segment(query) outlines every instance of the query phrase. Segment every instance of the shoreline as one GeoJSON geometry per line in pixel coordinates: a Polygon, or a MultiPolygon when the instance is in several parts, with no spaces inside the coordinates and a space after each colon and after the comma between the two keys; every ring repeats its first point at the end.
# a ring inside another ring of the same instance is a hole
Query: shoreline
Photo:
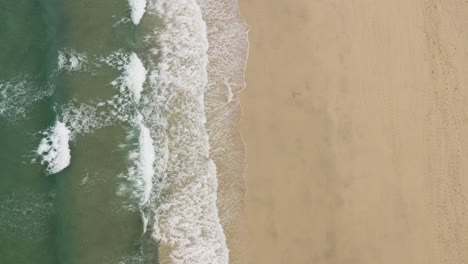
{"type": "Polygon", "coordinates": [[[242,110],[238,98],[239,92],[245,88],[245,76],[248,52],[248,41],[247,36],[248,26],[240,13],[238,0],[220,1],[209,0],[200,3],[203,19],[206,24],[207,35],[210,48],[207,52],[209,61],[207,69],[208,75],[208,84],[205,94],[205,110],[207,121],[205,126],[209,136],[210,150],[210,158],[215,162],[217,169],[217,206],[219,218],[223,229],[229,254],[229,263],[239,263],[238,256],[241,255],[239,247],[241,229],[239,224],[242,210],[242,201],[245,191],[245,168],[246,164],[245,151],[245,143],[241,137],[238,129],[242,115],[242,110]],[[218,10],[224,10],[221,16],[218,10]]]}

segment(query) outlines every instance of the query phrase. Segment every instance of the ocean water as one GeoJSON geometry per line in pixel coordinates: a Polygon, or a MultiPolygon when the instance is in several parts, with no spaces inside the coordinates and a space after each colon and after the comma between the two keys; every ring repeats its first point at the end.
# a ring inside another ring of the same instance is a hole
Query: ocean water
{"type": "Polygon", "coordinates": [[[0,0],[0,264],[39,264],[68,263],[72,264],[203,263],[228,263],[235,258],[230,252],[236,231],[236,221],[244,191],[245,147],[236,128],[242,112],[235,95],[244,88],[244,73],[248,47],[247,27],[240,15],[236,0],[18,0],[12,1],[0,0]]]}

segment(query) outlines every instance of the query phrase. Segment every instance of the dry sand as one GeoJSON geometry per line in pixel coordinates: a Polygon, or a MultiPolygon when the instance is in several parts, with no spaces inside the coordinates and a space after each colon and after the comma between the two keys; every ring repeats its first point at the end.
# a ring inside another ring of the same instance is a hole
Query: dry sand
{"type": "Polygon", "coordinates": [[[248,191],[245,203],[245,232],[243,240],[247,250],[247,263],[258,264],[335,264],[461,264],[468,263],[468,7],[466,0],[340,0],[240,0],[242,12],[251,28],[250,35],[251,47],[247,75],[248,87],[240,96],[244,111],[241,129],[247,145],[248,162],[247,179],[248,191]]]}

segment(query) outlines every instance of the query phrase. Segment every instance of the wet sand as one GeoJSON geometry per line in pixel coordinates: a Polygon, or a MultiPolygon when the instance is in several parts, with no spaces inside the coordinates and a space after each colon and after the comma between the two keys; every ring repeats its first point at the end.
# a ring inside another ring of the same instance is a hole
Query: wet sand
{"type": "Polygon", "coordinates": [[[244,111],[241,130],[247,146],[248,163],[247,176],[248,191],[244,207],[245,230],[243,238],[247,263],[262,264],[290,263],[299,264],[384,264],[403,263],[413,264],[468,263],[468,257],[468,203],[468,115],[468,5],[465,1],[407,0],[381,1],[366,0],[346,1],[292,0],[240,0],[241,10],[250,27],[250,53],[246,79],[249,86],[239,95],[244,111]]]}

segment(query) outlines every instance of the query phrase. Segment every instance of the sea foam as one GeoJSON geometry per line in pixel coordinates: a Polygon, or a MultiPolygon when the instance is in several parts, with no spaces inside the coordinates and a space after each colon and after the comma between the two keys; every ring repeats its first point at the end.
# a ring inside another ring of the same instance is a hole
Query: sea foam
{"type": "Polygon", "coordinates": [[[70,130],[66,127],[64,123],[57,121],[54,126],[49,129],[43,133],[44,136],[39,145],[37,149],[37,154],[41,155],[41,163],[47,165],[47,170],[49,174],[53,174],[57,173],[61,171],[65,168],[69,166],[71,157],[69,146],[70,134],[70,130]]]}
{"type": "Polygon", "coordinates": [[[60,117],[63,122],[70,128],[70,139],[73,140],[75,139],[77,135],[91,133],[100,128],[105,127],[111,124],[115,119],[106,111],[105,107],[105,103],[82,103],[75,100],[71,100],[71,101],[58,107],[60,113],[60,117]]]}
{"type": "Polygon", "coordinates": [[[241,15],[237,0],[196,0],[201,7],[203,18],[207,25],[208,41],[210,47],[208,51],[208,84],[205,96],[205,110],[207,118],[206,129],[209,136],[210,150],[210,156],[217,166],[218,192],[217,203],[222,226],[226,233],[228,233],[227,242],[230,252],[230,262],[245,262],[241,259],[243,247],[238,243],[241,229],[239,220],[241,213],[242,200],[246,191],[246,187],[244,175],[246,166],[245,145],[238,129],[238,125],[243,111],[235,94],[245,88],[245,71],[248,54],[248,27],[241,15]]]}
{"type": "Polygon", "coordinates": [[[58,52],[58,57],[57,61],[58,67],[59,70],[68,71],[77,71],[81,70],[84,65],[88,62],[88,57],[84,54],[71,49],[65,49],[63,50],[58,52]]]}
{"type": "Polygon", "coordinates": [[[155,152],[153,146],[153,141],[151,137],[150,130],[141,123],[140,124],[139,149],[139,158],[138,163],[143,183],[143,200],[142,198],[143,205],[149,201],[152,189],[152,183],[154,171],[153,170],[153,166],[155,158],[155,152]]]}
{"type": "Polygon", "coordinates": [[[141,94],[143,90],[143,85],[146,79],[146,75],[147,73],[145,68],[142,62],[139,58],[135,53],[131,53],[128,58],[128,63],[124,67],[124,71],[123,75],[113,82],[113,85],[118,85],[122,93],[127,89],[132,95],[136,103],[140,102],[141,94]]]}
{"type": "Polygon", "coordinates": [[[6,118],[9,121],[17,121],[26,118],[32,106],[37,102],[51,95],[54,90],[53,84],[41,85],[34,84],[38,81],[30,76],[20,75],[7,80],[0,80],[0,117],[6,118]]]}
{"type": "Polygon", "coordinates": [[[153,48],[155,43],[159,44],[159,50],[151,49],[154,63],[149,70],[149,78],[152,92],[145,101],[148,105],[145,113],[152,132],[156,152],[163,162],[155,162],[155,183],[152,194],[157,202],[153,209],[154,216],[153,235],[160,243],[160,255],[162,263],[228,263],[229,258],[225,235],[221,226],[217,206],[217,187],[216,166],[209,156],[210,147],[205,127],[206,122],[204,102],[204,95],[207,85],[208,45],[206,27],[200,8],[195,0],[166,0],[148,3],[148,13],[159,16],[165,28],[156,30],[152,36],[146,36],[146,42],[149,48],[153,48]]]}
{"type": "Polygon", "coordinates": [[[131,11],[131,19],[134,24],[137,25],[139,24],[145,12],[146,6],[147,5],[146,0],[128,0],[131,11]]]}
{"type": "MultiPolygon", "coordinates": [[[[153,142],[150,131],[143,123],[141,115],[137,117],[138,142],[135,148],[129,152],[129,157],[130,165],[126,172],[125,172],[118,176],[127,180],[128,182],[119,186],[117,193],[120,196],[129,197],[138,201],[138,207],[136,208],[130,203],[128,207],[132,209],[138,209],[141,210],[150,200],[151,193],[153,186],[153,177],[154,173],[153,166],[155,159],[155,151],[153,146],[153,142]]],[[[130,133],[128,139],[132,140],[135,133],[130,133]]],[[[142,217],[145,217],[142,211],[142,217]]]]}
{"type": "Polygon", "coordinates": [[[132,99],[136,103],[140,102],[141,95],[146,78],[147,72],[143,63],[137,55],[133,52],[129,53],[121,51],[117,51],[106,57],[99,60],[114,68],[123,72],[120,76],[110,83],[110,84],[121,92],[119,96],[130,97],[128,99],[132,99]]]}
{"type": "MultiPolygon", "coordinates": [[[[100,112],[96,119],[104,118],[105,123],[111,123],[118,120],[126,124],[125,126],[130,126],[130,132],[127,138],[130,142],[126,144],[131,146],[136,134],[138,134],[138,145],[129,150],[129,169],[118,176],[128,181],[117,188],[117,195],[139,200],[137,208],[130,202],[126,207],[132,209],[141,209],[149,202],[151,194],[154,174],[153,165],[155,158],[155,152],[150,131],[145,125],[145,119],[140,112],[140,102],[147,75],[147,71],[143,63],[137,55],[132,52],[116,51],[110,55],[99,59],[99,61],[103,62],[109,66],[122,72],[111,84],[119,93],[106,101],[99,103],[94,107],[86,107],[81,109],[88,109],[95,113],[100,112]],[[100,108],[108,110],[99,111],[100,108]]],[[[82,110],[77,113],[85,113],[82,110]]],[[[93,121],[88,123],[94,125],[93,121]]]]}
{"type": "Polygon", "coordinates": [[[109,55],[100,57],[95,56],[94,60],[86,60],[88,66],[96,69],[101,68],[103,63],[121,72],[119,76],[109,84],[119,92],[109,99],[103,101],[93,102],[80,102],[73,100],[59,107],[61,119],[67,126],[71,128],[71,138],[73,139],[79,134],[86,133],[90,133],[97,129],[107,126],[117,121],[134,123],[138,114],[136,110],[140,100],[146,78],[147,72],[142,62],[136,54],[132,52],[116,51],[109,55]]]}
{"type": "Polygon", "coordinates": [[[28,95],[36,99],[37,95],[29,93],[33,91],[32,87],[32,83],[25,77],[20,76],[13,79],[6,81],[0,81],[0,116],[5,116],[5,117],[9,115],[14,117],[21,116],[25,116],[25,112],[27,107],[30,103],[31,98],[28,98],[28,95]]]}

